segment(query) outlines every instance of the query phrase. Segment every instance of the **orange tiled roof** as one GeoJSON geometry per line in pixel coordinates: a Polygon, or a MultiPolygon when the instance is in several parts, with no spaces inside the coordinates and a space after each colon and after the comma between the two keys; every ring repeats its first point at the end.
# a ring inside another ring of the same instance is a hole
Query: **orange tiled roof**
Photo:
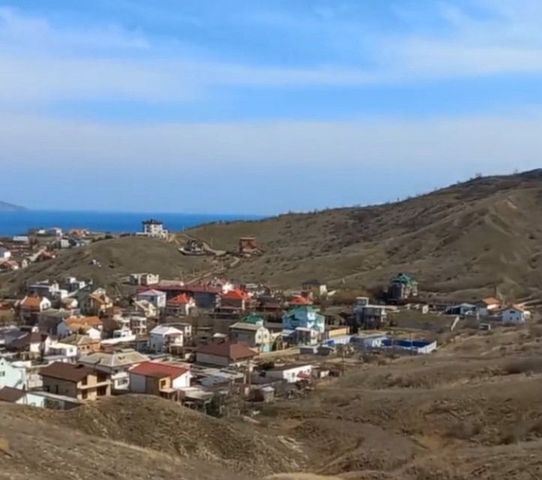
{"type": "Polygon", "coordinates": [[[234,289],[222,295],[222,298],[236,300],[244,300],[248,299],[248,294],[245,292],[239,289],[234,289]]]}
{"type": "Polygon", "coordinates": [[[167,302],[168,304],[173,306],[178,305],[185,305],[190,303],[191,298],[187,295],[185,293],[181,293],[183,294],[178,295],[167,302]]]}
{"type": "Polygon", "coordinates": [[[41,305],[42,299],[43,298],[37,295],[31,295],[24,298],[20,305],[25,308],[27,309],[34,310],[39,310],[41,305]]]}
{"type": "Polygon", "coordinates": [[[89,317],[70,317],[64,321],[66,325],[70,330],[75,331],[91,328],[91,327],[96,328],[103,326],[103,322],[100,318],[95,316],[89,317]]]}

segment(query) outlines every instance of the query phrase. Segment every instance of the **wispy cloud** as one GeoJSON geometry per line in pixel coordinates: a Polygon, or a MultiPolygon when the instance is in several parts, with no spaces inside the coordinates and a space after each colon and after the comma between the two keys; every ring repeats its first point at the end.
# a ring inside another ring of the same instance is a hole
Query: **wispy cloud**
{"type": "Polygon", "coordinates": [[[542,3],[529,0],[512,1],[508,0],[477,0],[470,4],[478,7],[477,16],[452,3],[441,3],[438,12],[447,25],[444,34],[425,36],[417,35],[404,38],[399,46],[393,53],[399,66],[409,74],[422,78],[447,78],[451,77],[542,72],[542,34],[539,28],[542,17],[542,3]]]}
{"type": "Polygon", "coordinates": [[[151,45],[141,32],[128,30],[117,24],[106,23],[96,27],[86,27],[85,29],[54,26],[46,18],[24,14],[12,8],[0,7],[0,48],[2,52],[48,53],[56,55],[68,55],[103,54],[109,52],[143,50],[148,50],[151,45]]]}
{"type": "MultiPolygon", "coordinates": [[[[86,28],[54,24],[45,18],[26,15],[16,9],[0,8],[0,74],[2,78],[0,101],[7,103],[55,102],[70,99],[107,99],[116,98],[150,102],[177,102],[196,101],[216,89],[241,86],[251,86],[263,88],[334,87],[395,84],[422,80],[517,73],[542,73],[542,38],[538,26],[542,20],[541,3],[528,0],[477,0],[477,14],[452,2],[441,3],[433,13],[446,23],[442,33],[403,31],[396,35],[379,35],[365,29],[365,24],[344,17],[350,13],[348,9],[325,5],[305,16],[301,13],[257,11],[249,16],[250,21],[273,34],[279,27],[299,25],[305,37],[313,38],[317,45],[320,40],[318,35],[325,26],[326,35],[323,42],[335,36],[337,45],[364,45],[361,54],[352,56],[352,62],[313,59],[310,65],[295,68],[279,64],[235,60],[204,45],[188,46],[173,39],[165,39],[110,23],[86,28]],[[375,50],[368,53],[367,48],[372,45],[375,50]],[[360,38],[370,39],[360,43],[360,38]]],[[[247,16],[229,19],[246,25],[247,16]]]]}

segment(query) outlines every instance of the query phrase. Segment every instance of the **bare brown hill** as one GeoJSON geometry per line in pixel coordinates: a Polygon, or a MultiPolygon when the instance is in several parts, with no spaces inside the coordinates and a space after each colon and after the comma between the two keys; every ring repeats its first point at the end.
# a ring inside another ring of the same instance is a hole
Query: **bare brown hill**
{"type": "Polygon", "coordinates": [[[142,237],[120,237],[122,238],[100,240],[86,247],[62,252],[55,259],[33,264],[27,268],[10,274],[0,275],[0,291],[14,293],[22,289],[29,282],[47,279],[61,279],[68,275],[73,275],[81,278],[92,279],[96,285],[114,287],[120,292],[128,275],[132,273],[145,272],[152,272],[161,274],[164,278],[185,278],[190,277],[202,271],[208,271],[213,268],[213,260],[209,257],[186,257],[180,254],[177,243],[142,237]]]}
{"type": "Polygon", "coordinates": [[[160,398],[141,396],[127,396],[102,400],[69,412],[53,411],[0,403],[0,478],[46,480],[60,478],[92,479],[97,477],[127,479],[243,480],[265,478],[280,480],[400,480],[524,480],[542,477],[542,360],[541,324],[534,324],[524,329],[501,329],[489,332],[463,331],[433,355],[403,358],[360,359],[355,356],[344,359],[345,376],[326,379],[305,397],[262,406],[262,413],[249,423],[239,418],[224,420],[210,418],[160,398]]]}
{"type": "Polygon", "coordinates": [[[236,262],[231,257],[182,257],[174,243],[130,237],[99,242],[81,250],[64,253],[57,259],[32,266],[20,272],[0,277],[0,289],[14,289],[30,279],[54,277],[68,273],[91,277],[101,284],[118,284],[123,276],[136,271],[152,271],[168,277],[199,278],[208,274],[224,273],[246,281],[261,281],[284,287],[296,287],[304,280],[317,278],[335,287],[372,288],[386,284],[391,276],[400,271],[409,271],[417,277],[424,292],[440,296],[451,296],[468,300],[495,293],[495,288],[512,300],[530,296],[539,297],[542,291],[542,169],[515,175],[479,178],[404,201],[375,206],[334,209],[314,213],[282,215],[259,221],[220,223],[202,226],[178,235],[179,242],[189,237],[204,240],[215,249],[236,251],[239,236],[255,235],[264,254],[236,262]],[[89,265],[94,258],[100,262],[101,268],[89,265]]]}
{"type": "Polygon", "coordinates": [[[494,292],[495,287],[513,297],[539,294],[542,288],[542,170],[509,176],[480,178],[401,202],[360,208],[337,209],[309,214],[285,215],[263,221],[204,226],[190,231],[192,235],[213,243],[216,248],[233,249],[237,238],[243,235],[255,235],[266,253],[241,263],[230,272],[238,277],[253,280],[267,280],[284,285],[295,285],[306,279],[317,277],[336,286],[344,285],[373,287],[384,284],[398,271],[411,271],[419,280],[424,291],[467,298],[494,292]]]}
{"type": "Polygon", "coordinates": [[[11,480],[54,480],[65,478],[87,480],[99,478],[146,480],[150,478],[162,480],[230,480],[237,479],[250,480],[250,476],[228,471],[220,464],[183,458],[158,451],[143,448],[138,445],[92,436],[45,419],[40,419],[38,414],[29,407],[0,403],[0,479],[11,480]]]}
{"type": "MultiPolygon", "coordinates": [[[[540,331],[537,326],[531,332],[514,330],[493,332],[489,335],[469,333],[458,335],[454,341],[433,355],[392,360],[381,358],[376,362],[352,364],[344,377],[321,384],[309,398],[268,406],[260,420],[268,419],[270,431],[300,439],[310,451],[309,470],[318,475],[365,480],[465,480],[473,478],[487,480],[540,478],[542,471],[542,407],[537,400],[542,394],[542,371],[540,331]]],[[[292,475],[281,477],[295,480],[305,477],[292,475]]]]}
{"type": "Polygon", "coordinates": [[[214,478],[221,479],[239,479],[258,478],[265,474],[302,469],[304,457],[302,453],[291,455],[295,445],[291,439],[267,435],[264,431],[255,432],[253,425],[216,419],[159,398],[143,396],[126,396],[106,399],[66,412],[45,410],[0,403],[0,420],[3,426],[0,435],[0,464],[7,468],[0,470],[0,478],[95,478],[98,469],[100,475],[115,478],[172,478],[203,480],[214,478]]]}

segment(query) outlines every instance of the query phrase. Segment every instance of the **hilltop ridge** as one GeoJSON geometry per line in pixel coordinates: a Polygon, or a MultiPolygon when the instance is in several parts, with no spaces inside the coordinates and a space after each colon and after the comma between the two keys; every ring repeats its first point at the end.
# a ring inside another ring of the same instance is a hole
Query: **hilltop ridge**
{"type": "Polygon", "coordinates": [[[496,288],[511,300],[540,297],[542,291],[542,168],[513,175],[481,177],[398,202],[362,207],[337,208],[318,212],[285,214],[266,219],[203,225],[178,234],[169,242],[131,237],[100,241],[87,247],[61,253],[57,259],[33,265],[22,271],[0,277],[0,288],[16,288],[29,279],[40,277],[51,278],[71,274],[94,278],[96,282],[118,286],[123,276],[138,271],[152,271],[168,278],[199,278],[219,274],[246,281],[263,282],[280,287],[297,287],[306,279],[317,278],[335,287],[376,289],[386,284],[391,276],[400,271],[408,271],[418,279],[422,291],[433,297],[454,297],[468,300],[495,293],[496,288]],[[204,241],[214,249],[235,252],[241,236],[255,236],[263,253],[235,261],[229,256],[222,258],[210,256],[192,257],[181,255],[178,250],[189,238],[204,241]],[[101,270],[90,265],[91,259],[96,259],[104,266],[101,270]]]}
{"type": "Polygon", "coordinates": [[[371,206],[334,209],[313,213],[284,215],[256,222],[239,222],[227,225],[210,225],[190,230],[190,234],[208,241],[212,239],[216,248],[233,248],[237,237],[244,235],[255,235],[264,247],[266,254],[241,263],[230,274],[254,280],[267,278],[290,285],[315,276],[337,286],[360,286],[373,287],[384,284],[398,271],[409,271],[419,279],[422,289],[437,295],[449,295],[468,298],[494,292],[495,287],[513,297],[539,295],[542,287],[542,273],[540,240],[542,232],[542,168],[513,175],[476,178],[429,193],[397,202],[371,206]]]}

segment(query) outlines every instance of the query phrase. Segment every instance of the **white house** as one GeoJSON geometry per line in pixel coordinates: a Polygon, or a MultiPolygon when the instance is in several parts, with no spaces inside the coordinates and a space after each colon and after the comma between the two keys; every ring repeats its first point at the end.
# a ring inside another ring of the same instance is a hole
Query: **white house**
{"type": "Polygon", "coordinates": [[[142,301],[135,300],[132,307],[134,315],[142,315],[148,318],[154,318],[158,317],[159,313],[159,309],[153,304],[146,300],[140,300],[142,301]]]}
{"type": "Polygon", "coordinates": [[[137,338],[135,334],[127,327],[123,327],[113,331],[113,336],[107,339],[101,340],[101,346],[105,348],[106,347],[116,346],[120,345],[134,342],[137,338]]]}
{"type": "Polygon", "coordinates": [[[9,260],[7,259],[11,258],[11,254],[10,250],[2,246],[0,246],[0,261],[5,260],[9,260]]]}
{"type": "Polygon", "coordinates": [[[21,332],[21,335],[11,341],[6,347],[7,349],[25,357],[29,357],[36,358],[43,355],[48,355],[52,340],[46,333],[38,332],[35,326],[31,332],[21,332]]]}
{"type": "Polygon", "coordinates": [[[166,353],[170,351],[171,347],[182,347],[184,344],[184,335],[181,330],[171,326],[165,325],[159,325],[152,330],[151,331],[149,337],[149,349],[154,352],[159,353],[166,353]]]}
{"type": "Polygon", "coordinates": [[[530,312],[522,308],[517,306],[512,306],[514,307],[509,307],[501,311],[501,315],[502,323],[506,325],[516,325],[525,323],[530,317],[530,312]]]}
{"type": "Polygon", "coordinates": [[[128,370],[133,367],[149,360],[148,357],[132,349],[121,349],[121,350],[109,353],[105,352],[96,352],[84,356],[79,359],[79,363],[96,369],[96,370],[105,372],[111,376],[112,388],[115,391],[120,392],[129,390],[129,377],[128,370]]]}
{"type": "Polygon", "coordinates": [[[166,293],[158,290],[153,289],[149,289],[142,292],[138,293],[136,297],[137,301],[147,301],[152,304],[159,309],[165,308],[167,302],[166,293]]]}
{"type": "Polygon", "coordinates": [[[229,334],[232,341],[245,344],[252,348],[256,348],[261,352],[267,352],[271,351],[272,339],[270,331],[261,324],[256,324],[245,322],[237,322],[229,327],[229,334]]]}
{"type": "Polygon", "coordinates": [[[266,374],[267,377],[284,380],[288,383],[295,383],[301,380],[307,380],[311,378],[313,366],[309,364],[301,364],[294,365],[290,364],[290,365],[279,366],[267,371],[266,374]]]}
{"type": "Polygon", "coordinates": [[[142,336],[147,334],[147,319],[145,316],[135,315],[130,315],[128,318],[129,323],[128,325],[133,334],[137,336],[142,336]]]}
{"type": "Polygon", "coordinates": [[[137,285],[146,286],[158,284],[160,280],[160,276],[158,274],[148,273],[135,273],[130,275],[130,279],[133,284],[137,285]]]}
{"type": "Polygon", "coordinates": [[[167,229],[164,228],[163,222],[154,219],[150,219],[142,222],[143,226],[143,234],[147,236],[158,238],[163,238],[167,237],[168,233],[167,229]]]}
{"type": "Polygon", "coordinates": [[[103,322],[98,316],[74,316],[63,320],[57,325],[57,337],[62,338],[75,334],[84,334],[95,340],[101,339],[103,330],[103,322]]]}
{"type": "Polygon", "coordinates": [[[61,289],[59,283],[55,281],[43,280],[45,281],[39,281],[32,284],[27,287],[27,291],[35,295],[46,297],[50,299],[58,296],[61,289]]]}
{"type": "Polygon", "coordinates": [[[25,368],[20,368],[15,366],[11,363],[5,358],[0,358],[0,387],[8,387],[24,389],[28,388],[27,376],[25,368]]]}
{"type": "Polygon", "coordinates": [[[6,386],[7,387],[0,388],[0,401],[6,402],[43,408],[45,407],[45,398],[35,393],[26,391],[22,389],[10,387],[6,386]]]}
{"type": "Polygon", "coordinates": [[[173,323],[168,323],[167,325],[175,328],[179,330],[183,333],[183,341],[192,337],[192,326],[190,323],[180,322],[175,322],[173,323]]]}
{"type": "Polygon", "coordinates": [[[187,316],[191,314],[192,310],[196,308],[196,303],[194,298],[183,293],[167,301],[166,306],[166,315],[175,316],[187,316]]]}
{"type": "Polygon", "coordinates": [[[50,346],[48,354],[51,356],[61,356],[69,360],[75,360],[78,354],[78,349],[76,345],[69,344],[63,343],[57,341],[53,341],[50,346]]]}

